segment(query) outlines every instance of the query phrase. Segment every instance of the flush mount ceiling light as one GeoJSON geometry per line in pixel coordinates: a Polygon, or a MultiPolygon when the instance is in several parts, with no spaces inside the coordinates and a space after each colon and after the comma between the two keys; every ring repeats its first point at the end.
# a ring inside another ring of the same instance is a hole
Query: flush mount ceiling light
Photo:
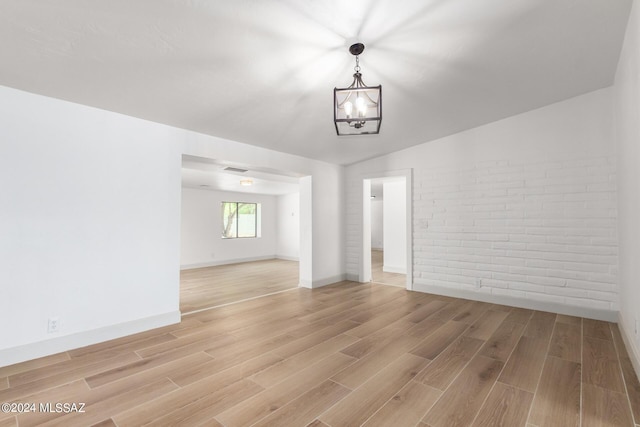
{"type": "Polygon", "coordinates": [[[379,134],[382,117],[381,104],[381,85],[369,87],[364,84],[360,71],[359,60],[359,56],[363,51],[365,46],[361,43],[357,43],[350,46],[349,51],[355,56],[356,64],[354,68],[353,81],[349,87],[345,88],[334,88],[334,119],[337,135],[352,135],[375,134],[379,134]]]}
{"type": "Polygon", "coordinates": [[[253,184],[253,181],[250,179],[243,179],[239,181],[242,186],[249,186],[253,184]]]}

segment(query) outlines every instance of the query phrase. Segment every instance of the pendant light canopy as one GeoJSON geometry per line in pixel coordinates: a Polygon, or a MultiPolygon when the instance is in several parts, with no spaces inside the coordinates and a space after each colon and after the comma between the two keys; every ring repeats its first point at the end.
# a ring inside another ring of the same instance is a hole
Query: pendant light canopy
{"type": "Polygon", "coordinates": [[[352,135],[375,134],[379,134],[382,117],[381,98],[381,85],[368,87],[362,80],[361,69],[359,65],[359,56],[363,51],[365,46],[361,43],[357,43],[350,46],[349,51],[355,56],[356,64],[354,68],[353,81],[349,87],[343,88],[334,88],[334,119],[337,135],[352,135]]]}

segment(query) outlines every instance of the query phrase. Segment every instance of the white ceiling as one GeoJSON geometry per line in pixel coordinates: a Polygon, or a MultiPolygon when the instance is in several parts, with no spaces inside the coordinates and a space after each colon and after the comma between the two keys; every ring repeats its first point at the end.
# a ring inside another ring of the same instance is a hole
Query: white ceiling
{"type": "Polygon", "coordinates": [[[409,0],[402,2],[387,0],[245,0],[223,1],[187,0],[58,0],[3,0],[0,4],[0,84],[242,142],[340,164],[348,164],[445,136],[612,84],[630,7],[632,0],[409,0]],[[383,86],[383,118],[380,136],[336,137],[332,119],[332,88],[349,85],[354,63],[346,48],[358,39],[367,46],[360,59],[365,83],[383,86]]]}
{"type": "Polygon", "coordinates": [[[270,195],[285,195],[299,192],[299,178],[293,175],[289,176],[260,168],[245,165],[231,164],[184,155],[182,163],[182,187],[204,190],[215,190],[270,195]],[[246,172],[236,172],[224,170],[228,166],[246,169],[246,172]],[[247,186],[241,185],[240,180],[250,179],[253,185],[247,186]]]}

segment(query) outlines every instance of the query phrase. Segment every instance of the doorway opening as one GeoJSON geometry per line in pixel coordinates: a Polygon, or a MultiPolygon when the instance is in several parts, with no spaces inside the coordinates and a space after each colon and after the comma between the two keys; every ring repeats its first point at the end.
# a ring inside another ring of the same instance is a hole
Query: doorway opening
{"type": "Polygon", "coordinates": [[[384,174],[369,178],[363,178],[363,212],[362,257],[360,281],[403,287],[407,289],[412,289],[412,255],[410,226],[411,222],[411,175],[410,170],[384,174]]]}
{"type": "Polygon", "coordinates": [[[183,155],[182,167],[181,240],[180,309],[183,315],[298,288],[300,281],[300,184],[301,178],[293,174],[263,168],[183,155]]]}

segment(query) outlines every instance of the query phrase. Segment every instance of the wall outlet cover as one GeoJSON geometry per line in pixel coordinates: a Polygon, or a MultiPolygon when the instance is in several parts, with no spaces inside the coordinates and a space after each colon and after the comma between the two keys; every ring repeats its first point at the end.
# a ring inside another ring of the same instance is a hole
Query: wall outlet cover
{"type": "Polygon", "coordinates": [[[59,331],[60,324],[59,323],[59,318],[57,317],[52,317],[48,319],[48,327],[47,332],[50,333],[55,333],[59,331]]]}

